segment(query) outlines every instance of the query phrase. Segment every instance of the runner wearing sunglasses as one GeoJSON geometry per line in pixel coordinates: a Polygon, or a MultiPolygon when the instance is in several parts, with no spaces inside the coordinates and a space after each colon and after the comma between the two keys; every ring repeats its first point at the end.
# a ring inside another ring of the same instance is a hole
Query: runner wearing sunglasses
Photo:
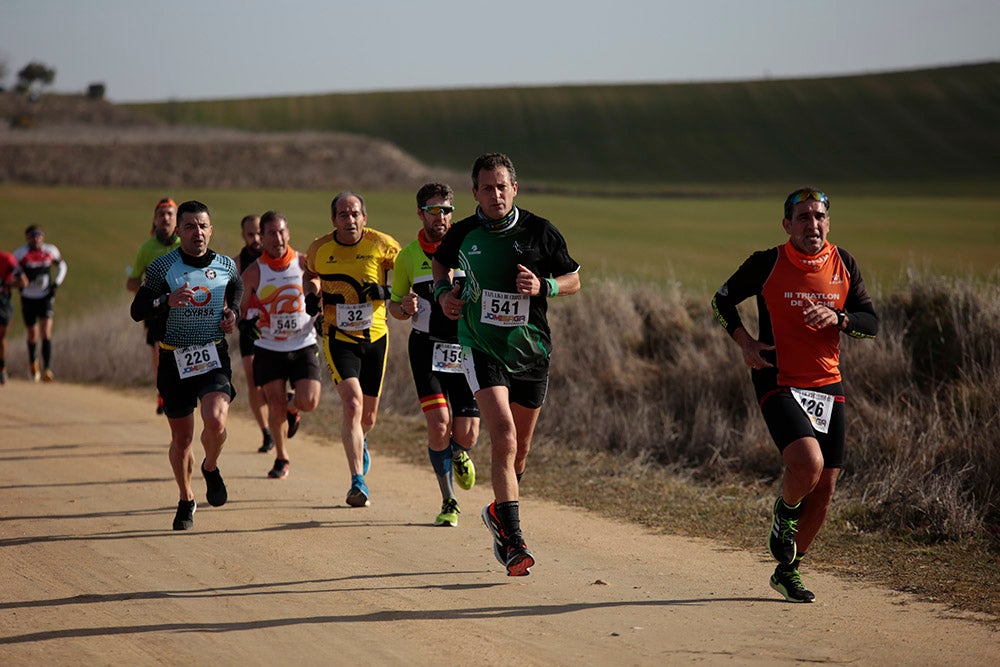
{"type": "MultiPolygon", "coordinates": [[[[464,373],[464,356],[457,341],[457,323],[445,315],[433,296],[432,257],[451,225],[454,208],[452,188],[445,184],[428,182],[417,191],[417,215],[422,224],[417,240],[404,247],[395,260],[391,299],[388,303],[389,313],[397,319],[410,320],[412,327],[408,345],[410,367],[428,430],[428,453],[442,496],[442,507],[434,522],[438,526],[457,526],[460,509],[452,485],[453,476],[463,490],[471,489],[475,483],[475,467],[468,453],[478,438],[480,412],[464,373]]],[[[452,275],[454,282],[462,282],[465,272],[457,268],[452,275]]]]}
{"type": "Polygon", "coordinates": [[[839,369],[839,346],[841,333],[857,338],[873,338],[877,332],[877,317],[854,256],[826,240],[830,225],[828,196],[813,188],[801,188],[787,195],[782,225],[789,238],[785,244],[752,254],[715,294],[712,304],[718,320],[740,347],[750,373],[763,418],[784,462],[782,493],[774,502],[767,548],[778,563],[769,585],[791,602],[812,602],[816,596],[803,585],[798,567],[825,521],[845,454],[845,397],[839,369]],[[736,306],[749,297],[756,297],[759,335],[755,340],[744,327],[736,306]]]}

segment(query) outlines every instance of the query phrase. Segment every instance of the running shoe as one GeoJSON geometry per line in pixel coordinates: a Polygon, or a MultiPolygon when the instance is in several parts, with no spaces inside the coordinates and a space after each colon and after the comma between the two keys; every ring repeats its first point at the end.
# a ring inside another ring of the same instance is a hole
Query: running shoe
{"type": "MultiPolygon", "coordinates": [[[[298,411],[294,411],[288,410],[286,414],[287,424],[288,422],[287,438],[291,439],[298,432],[301,421],[301,417],[298,411]]],[[[288,405],[291,405],[294,399],[294,393],[289,391],[286,398],[288,405]]]]}
{"type": "Polygon", "coordinates": [[[275,459],[274,466],[268,473],[268,477],[274,479],[282,479],[287,478],[289,471],[289,461],[284,459],[275,459]]]}
{"type": "Polygon", "coordinates": [[[352,475],[352,485],[346,497],[347,504],[352,507],[366,507],[370,506],[369,491],[365,483],[363,475],[352,475]]]}
{"type": "Polygon", "coordinates": [[[187,530],[192,529],[194,525],[193,518],[197,506],[195,500],[186,501],[186,500],[179,501],[177,511],[173,523],[173,530],[187,530]]]}
{"type": "Polygon", "coordinates": [[[484,525],[488,528],[492,535],[494,541],[493,546],[495,558],[502,565],[507,565],[506,542],[506,536],[501,523],[497,515],[494,501],[484,508],[481,515],[484,525]]]}
{"type": "Polygon", "coordinates": [[[469,490],[474,487],[476,479],[476,474],[475,467],[467,452],[463,450],[456,454],[453,453],[452,460],[453,475],[459,486],[464,490],[469,490]]]}
{"type": "Polygon", "coordinates": [[[460,511],[456,498],[448,498],[443,503],[440,514],[436,517],[434,526],[449,526],[453,527],[457,526],[458,520],[458,515],[460,511]]]}
{"type": "Polygon", "coordinates": [[[771,554],[779,563],[790,564],[794,561],[797,551],[796,540],[798,517],[798,507],[793,510],[786,507],[780,495],[775,501],[772,511],[772,522],[768,538],[768,548],[771,554]]]}
{"type": "Polygon", "coordinates": [[[53,371],[49,368],[46,368],[42,374],[42,380],[45,382],[53,382],[55,378],[53,371]]]}
{"type": "Polygon", "coordinates": [[[367,438],[365,435],[363,442],[363,474],[367,475],[370,469],[371,465],[371,460],[368,448],[367,442],[367,438]]]}
{"type": "Polygon", "coordinates": [[[512,537],[509,545],[507,546],[505,564],[508,576],[526,576],[530,574],[530,569],[535,563],[533,556],[527,548],[520,533],[515,533],[512,537]]]}
{"type": "Polygon", "coordinates": [[[164,403],[162,396],[158,394],[157,400],[156,415],[160,415],[164,414],[165,410],[164,403]]]}
{"type": "Polygon", "coordinates": [[[274,449],[275,445],[271,432],[268,430],[263,431],[263,438],[261,446],[257,449],[259,453],[266,453],[274,449]]]}
{"type": "Polygon", "coordinates": [[[211,506],[218,507],[223,505],[227,502],[228,496],[227,490],[221,474],[221,470],[217,467],[216,470],[210,472],[205,469],[204,462],[201,465],[201,471],[206,481],[207,487],[206,495],[208,502],[211,506]]]}
{"type": "Polygon", "coordinates": [[[39,382],[41,376],[40,375],[39,366],[37,362],[32,362],[30,365],[29,375],[29,379],[35,382],[39,382]]]}
{"type": "Polygon", "coordinates": [[[812,603],[815,599],[815,595],[804,586],[798,569],[784,570],[779,566],[771,577],[770,582],[771,588],[783,595],[787,601],[799,603],[812,603]]]}

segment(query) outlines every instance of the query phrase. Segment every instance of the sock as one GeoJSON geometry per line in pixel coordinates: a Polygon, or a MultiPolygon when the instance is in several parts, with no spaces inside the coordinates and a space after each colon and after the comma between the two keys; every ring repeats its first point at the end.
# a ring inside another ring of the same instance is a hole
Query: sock
{"type": "Polygon", "coordinates": [[[262,429],[262,434],[267,438],[272,438],[272,436],[271,432],[268,427],[267,429],[266,427],[262,429]]]}
{"type": "Polygon", "coordinates": [[[785,516],[789,518],[797,518],[802,505],[801,501],[794,506],[790,506],[781,498],[780,508],[785,516]]]}
{"type": "Polygon", "coordinates": [[[522,473],[515,473],[516,479],[519,484],[520,484],[521,481],[524,474],[524,472],[520,472],[522,473]]]}
{"type": "Polygon", "coordinates": [[[5,359],[1,358],[0,359],[0,371],[3,371],[5,368],[5,359]]]}
{"type": "Polygon", "coordinates": [[[497,515],[507,535],[513,535],[520,532],[519,515],[519,501],[508,501],[506,502],[496,502],[496,509],[497,515]]]}
{"type": "Polygon", "coordinates": [[[463,446],[456,441],[453,436],[450,439],[450,447],[453,454],[458,454],[462,452],[468,452],[472,449],[463,446]]]}
{"type": "Polygon", "coordinates": [[[30,365],[31,364],[35,363],[37,358],[37,343],[28,342],[27,346],[29,361],[30,365]]]}
{"type": "Polygon", "coordinates": [[[51,339],[42,339],[42,352],[43,368],[47,369],[50,367],[51,351],[51,339]]]}

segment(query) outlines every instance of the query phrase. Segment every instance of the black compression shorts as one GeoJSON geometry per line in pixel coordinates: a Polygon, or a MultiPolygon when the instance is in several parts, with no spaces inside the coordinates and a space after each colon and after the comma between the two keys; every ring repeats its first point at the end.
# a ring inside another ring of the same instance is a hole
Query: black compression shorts
{"type": "Polygon", "coordinates": [[[838,383],[810,389],[813,391],[834,396],[833,410],[829,417],[829,427],[825,434],[815,428],[803,408],[787,387],[779,387],[765,394],[760,400],[760,409],[773,440],[780,451],[796,440],[806,437],[814,438],[818,441],[824,460],[824,468],[842,468],[846,449],[845,402],[842,383],[838,383]]]}
{"type": "Polygon", "coordinates": [[[414,330],[410,334],[408,346],[409,363],[422,410],[426,412],[437,408],[450,406],[453,416],[458,417],[479,417],[480,413],[465,373],[442,372],[432,370],[432,363],[435,341],[427,334],[414,330]]]}
{"type": "Polygon", "coordinates": [[[330,336],[324,337],[324,351],[328,367],[335,385],[348,378],[358,378],[364,395],[376,397],[380,395],[385,369],[385,363],[388,345],[388,334],[375,341],[369,342],[346,342],[337,340],[330,336]]]}

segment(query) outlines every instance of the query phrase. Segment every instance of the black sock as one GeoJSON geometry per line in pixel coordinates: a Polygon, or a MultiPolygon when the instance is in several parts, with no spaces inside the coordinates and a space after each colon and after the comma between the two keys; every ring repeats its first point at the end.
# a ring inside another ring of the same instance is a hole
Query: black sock
{"type": "Polygon", "coordinates": [[[46,369],[50,367],[51,353],[51,339],[42,339],[42,354],[43,368],[46,369]]]}
{"type": "Polygon", "coordinates": [[[507,535],[512,535],[520,532],[519,515],[519,501],[508,501],[506,502],[496,502],[496,509],[497,515],[507,535]]]}
{"type": "Polygon", "coordinates": [[[37,344],[32,342],[28,342],[27,345],[29,363],[34,364],[37,358],[37,344]]]}

